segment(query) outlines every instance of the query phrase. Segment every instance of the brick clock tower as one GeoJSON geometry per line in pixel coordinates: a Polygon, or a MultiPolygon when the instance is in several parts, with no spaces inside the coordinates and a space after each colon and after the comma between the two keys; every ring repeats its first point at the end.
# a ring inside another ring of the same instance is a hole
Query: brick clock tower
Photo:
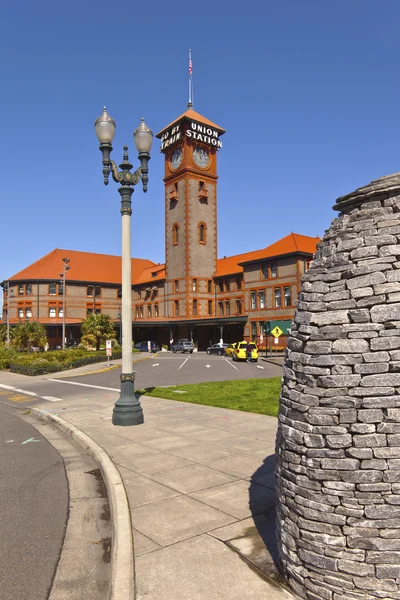
{"type": "Polygon", "coordinates": [[[220,137],[226,131],[193,110],[189,104],[188,110],[157,134],[157,138],[161,139],[161,150],[165,157],[165,220],[167,317],[177,317],[190,320],[215,315],[214,296],[212,278],[216,271],[217,257],[217,150],[223,146],[220,137]]]}

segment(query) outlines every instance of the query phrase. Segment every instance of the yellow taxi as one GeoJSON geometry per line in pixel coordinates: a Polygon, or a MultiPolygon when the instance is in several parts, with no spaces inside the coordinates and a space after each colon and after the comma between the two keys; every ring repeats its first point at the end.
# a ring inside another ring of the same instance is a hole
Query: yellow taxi
{"type": "Polygon", "coordinates": [[[225,355],[227,356],[231,356],[233,352],[237,345],[237,343],[231,343],[233,344],[229,344],[228,347],[225,348],[225,355]]]}
{"type": "MultiPolygon", "coordinates": [[[[249,342],[243,341],[242,342],[238,342],[232,352],[232,360],[234,361],[243,360],[247,360],[247,347],[249,342]]],[[[258,350],[257,346],[254,342],[250,342],[252,348],[251,361],[258,362],[258,350]]]]}

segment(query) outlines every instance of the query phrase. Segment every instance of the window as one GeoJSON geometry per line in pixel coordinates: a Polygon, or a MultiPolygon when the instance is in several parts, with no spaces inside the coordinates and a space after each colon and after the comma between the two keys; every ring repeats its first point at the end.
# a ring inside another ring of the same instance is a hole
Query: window
{"type": "Polygon", "coordinates": [[[207,312],[208,316],[212,316],[212,300],[208,300],[208,307],[207,312]]]}
{"type": "Polygon", "coordinates": [[[236,300],[236,314],[240,315],[242,312],[242,301],[240,300],[236,300]]]}
{"type": "Polygon", "coordinates": [[[281,298],[282,292],[281,288],[275,288],[274,291],[275,307],[277,308],[281,308],[282,304],[282,302],[281,298]]]}
{"type": "Polygon", "coordinates": [[[284,287],[284,306],[286,307],[291,306],[291,289],[289,285],[288,287],[284,287]]]}
{"type": "Polygon", "coordinates": [[[236,277],[236,288],[237,290],[241,290],[242,288],[242,281],[241,277],[236,277]]]}
{"type": "Polygon", "coordinates": [[[174,312],[175,316],[179,316],[179,302],[180,301],[176,300],[174,302],[174,312]]]}
{"type": "Polygon", "coordinates": [[[257,339],[257,322],[255,321],[253,322],[251,322],[251,334],[252,340],[256,341],[257,339]]]}
{"type": "Polygon", "coordinates": [[[122,287],[120,287],[119,289],[118,287],[117,294],[117,298],[122,298],[122,287]]]}
{"type": "Polygon", "coordinates": [[[24,316],[24,310],[23,308],[19,308],[18,311],[18,316],[19,318],[23,318],[24,316]]]}
{"type": "Polygon", "coordinates": [[[172,227],[172,231],[173,245],[178,245],[179,241],[179,226],[176,222],[172,227]]]}
{"type": "Polygon", "coordinates": [[[261,270],[262,278],[264,279],[268,279],[268,271],[269,265],[264,263],[261,266],[261,270]]]}
{"type": "Polygon", "coordinates": [[[225,302],[225,313],[228,317],[230,314],[230,301],[228,300],[226,301],[225,302]]]}
{"type": "Polygon", "coordinates": [[[199,242],[205,244],[206,242],[206,232],[207,228],[205,224],[206,223],[199,223],[198,228],[198,232],[199,242]]]}
{"type": "Polygon", "coordinates": [[[212,293],[212,280],[208,280],[207,287],[207,289],[208,293],[212,293]]]}
{"type": "Polygon", "coordinates": [[[197,316],[197,299],[194,299],[193,302],[193,316],[197,316]]]}
{"type": "Polygon", "coordinates": [[[221,302],[219,302],[219,314],[220,316],[224,316],[224,304],[221,300],[221,302]]]}
{"type": "Polygon", "coordinates": [[[158,304],[157,302],[154,306],[154,316],[157,317],[159,316],[159,309],[158,304]]]}
{"type": "Polygon", "coordinates": [[[197,279],[193,279],[192,282],[192,291],[197,291],[197,279]]]}
{"type": "Polygon", "coordinates": [[[63,315],[63,309],[62,307],[58,309],[58,317],[61,317],[62,319],[63,315]]]}
{"type": "Polygon", "coordinates": [[[224,283],[225,291],[229,292],[230,290],[230,282],[229,280],[225,280],[224,283]]]}
{"type": "Polygon", "coordinates": [[[93,314],[93,308],[87,308],[87,316],[89,316],[93,314]]]}
{"type": "Polygon", "coordinates": [[[223,282],[224,281],[220,280],[217,285],[218,285],[218,290],[219,292],[223,292],[223,282]]]}
{"type": "Polygon", "coordinates": [[[56,290],[57,286],[56,283],[50,283],[49,286],[49,295],[56,295],[57,289],[56,290]]]}
{"type": "Polygon", "coordinates": [[[90,285],[88,286],[87,287],[87,296],[89,297],[93,297],[94,295],[94,286],[90,285]]]}
{"type": "Polygon", "coordinates": [[[32,293],[32,285],[33,284],[29,283],[27,284],[26,285],[26,295],[31,295],[32,293]]]}
{"type": "Polygon", "coordinates": [[[175,280],[174,283],[174,293],[179,293],[179,280],[175,280]]]}
{"type": "Polygon", "coordinates": [[[270,277],[272,278],[276,278],[277,276],[277,262],[276,264],[275,262],[270,264],[270,277]]]}
{"type": "Polygon", "coordinates": [[[251,291],[250,294],[250,305],[252,310],[254,310],[257,308],[256,293],[255,291],[251,291]]]}
{"type": "Polygon", "coordinates": [[[101,295],[101,287],[99,286],[95,286],[95,295],[96,297],[100,297],[101,295]]]}
{"type": "Polygon", "coordinates": [[[143,305],[140,305],[139,308],[139,318],[143,318],[144,314],[143,307],[143,305]]]}
{"type": "Polygon", "coordinates": [[[137,320],[139,317],[139,308],[137,305],[135,310],[136,318],[137,320]]]}
{"type": "Polygon", "coordinates": [[[18,285],[18,295],[24,295],[25,293],[24,285],[23,284],[19,284],[21,285],[18,285]]]}
{"type": "Polygon", "coordinates": [[[54,306],[55,307],[50,307],[49,310],[49,317],[51,318],[55,318],[56,316],[56,307],[54,306]]]}
{"type": "Polygon", "coordinates": [[[259,291],[259,308],[262,309],[266,308],[265,297],[265,292],[266,291],[263,290],[259,291]]]}
{"type": "Polygon", "coordinates": [[[151,304],[148,304],[147,309],[147,316],[151,318],[152,316],[152,308],[151,304]]]}
{"type": "Polygon", "coordinates": [[[101,308],[95,308],[95,312],[96,316],[97,314],[101,314],[101,308]]]}
{"type": "Polygon", "coordinates": [[[32,318],[32,311],[31,307],[27,307],[25,313],[26,311],[26,317],[28,318],[32,318]]]}

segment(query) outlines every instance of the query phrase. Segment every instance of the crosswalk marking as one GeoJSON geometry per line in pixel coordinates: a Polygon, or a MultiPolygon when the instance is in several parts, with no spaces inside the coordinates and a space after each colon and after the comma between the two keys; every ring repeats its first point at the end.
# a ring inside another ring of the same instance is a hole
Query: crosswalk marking
{"type": "Polygon", "coordinates": [[[53,402],[58,402],[63,400],[61,399],[56,397],[50,396],[41,396],[42,399],[53,402]]]}

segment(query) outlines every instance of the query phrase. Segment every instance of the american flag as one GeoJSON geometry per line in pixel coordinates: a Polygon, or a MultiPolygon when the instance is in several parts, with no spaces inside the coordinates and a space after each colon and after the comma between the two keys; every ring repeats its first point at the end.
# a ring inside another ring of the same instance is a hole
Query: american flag
{"type": "Polygon", "coordinates": [[[192,66],[191,51],[189,54],[189,75],[192,75],[192,70],[193,72],[192,66]]]}

